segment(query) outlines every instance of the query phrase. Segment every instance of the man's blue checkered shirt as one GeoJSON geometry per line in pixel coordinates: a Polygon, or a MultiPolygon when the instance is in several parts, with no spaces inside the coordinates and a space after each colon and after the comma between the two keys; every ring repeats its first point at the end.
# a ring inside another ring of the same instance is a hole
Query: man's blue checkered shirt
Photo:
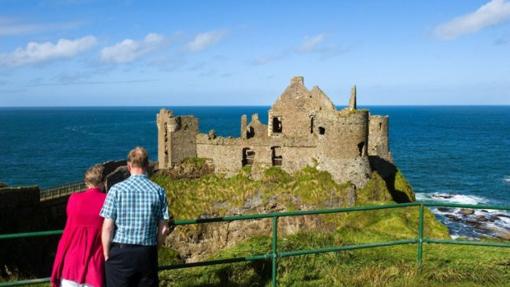
{"type": "Polygon", "coordinates": [[[158,225],[161,220],[169,220],[168,204],[166,194],[164,189],[150,180],[144,175],[132,175],[127,179],[112,186],[108,193],[104,204],[100,212],[100,216],[114,220],[116,228],[114,233],[113,242],[118,243],[144,245],[146,246],[157,245],[157,235],[158,225]]]}

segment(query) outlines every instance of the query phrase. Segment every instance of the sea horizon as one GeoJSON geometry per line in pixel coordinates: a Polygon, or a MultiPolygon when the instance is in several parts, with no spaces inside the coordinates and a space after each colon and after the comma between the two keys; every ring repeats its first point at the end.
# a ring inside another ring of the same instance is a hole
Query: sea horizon
{"type": "MultiPolygon", "coordinates": [[[[271,103],[266,105],[103,105],[94,105],[72,106],[0,106],[0,109],[33,108],[127,108],[134,107],[147,108],[170,107],[186,108],[193,107],[206,107],[204,108],[211,107],[270,107],[271,103]]],[[[423,104],[425,105],[417,104],[376,104],[372,105],[358,105],[359,109],[374,107],[510,107],[510,104],[442,104],[423,104]]],[[[337,108],[345,107],[348,105],[336,105],[337,108]]]]}

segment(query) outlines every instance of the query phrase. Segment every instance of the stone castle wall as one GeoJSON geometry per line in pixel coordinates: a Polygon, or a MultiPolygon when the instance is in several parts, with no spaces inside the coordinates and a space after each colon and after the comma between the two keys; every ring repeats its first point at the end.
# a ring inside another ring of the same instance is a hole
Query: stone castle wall
{"type": "Polygon", "coordinates": [[[158,136],[158,156],[159,168],[168,168],[175,164],[180,162],[186,158],[197,156],[196,145],[196,136],[198,132],[198,119],[192,116],[180,116],[174,117],[170,111],[166,110],[161,110],[157,116],[158,136]]]}
{"type": "Polygon", "coordinates": [[[233,174],[246,165],[252,166],[252,173],[257,174],[260,170],[273,166],[278,166],[291,173],[313,164],[318,168],[330,172],[336,181],[341,182],[350,181],[360,188],[369,180],[371,170],[368,156],[374,153],[390,156],[387,141],[387,118],[370,116],[369,111],[356,109],[356,88],[352,91],[349,108],[338,110],[327,96],[316,86],[310,91],[304,86],[303,77],[295,77],[268,112],[268,125],[261,124],[257,114],[253,115],[249,124],[247,115],[241,117],[240,138],[217,137],[212,130],[207,134],[198,134],[198,120],[192,116],[174,117],[171,112],[163,109],[157,116],[158,132],[158,158],[160,162],[160,168],[168,168],[186,158],[195,156],[212,159],[216,172],[233,174]],[[372,129],[380,122],[382,127],[371,135],[372,129]],[[187,129],[183,127],[183,123],[187,123],[187,129]]]}
{"type": "Polygon", "coordinates": [[[377,156],[387,161],[392,162],[392,158],[389,146],[389,116],[370,115],[369,131],[368,152],[369,156],[377,156]]]}
{"type": "Polygon", "coordinates": [[[221,137],[210,139],[207,134],[199,134],[196,138],[196,145],[197,157],[212,159],[217,172],[228,174],[232,174],[239,170],[242,166],[242,155],[240,139],[227,138],[221,137]]]}

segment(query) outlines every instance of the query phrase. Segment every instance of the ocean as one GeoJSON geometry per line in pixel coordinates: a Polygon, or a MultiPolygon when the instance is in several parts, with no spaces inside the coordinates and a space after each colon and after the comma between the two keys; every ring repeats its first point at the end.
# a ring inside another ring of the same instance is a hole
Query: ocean
{"type": "MultiPolygon", "coordinates": [[[[510,106],[369,106],[370,113],[390,115],[390,146],[395,162],[411,183],[419,200],[437,200],[473,204],[482,203],[487,204],[510,205],[510,106]]],[[[69,108],[0,108],[0,181],[12,185],[38,185],[44,188],[81,180],[83,172],[92,164],[108,160],[123,159],[132,147],[139,145],[147,147],[153,161],[157,159],[157,135],[155,119],[160,107],[73,107],[69,108]]],[[[258,113],[262,121],[267,123],[267,107],[259,106],[241,107],[167,107],[179,115],[192,114],[199,118],[201,132],[206,132],[214,128],[218,135],[239,137],[241,114],[258,113]]]]}

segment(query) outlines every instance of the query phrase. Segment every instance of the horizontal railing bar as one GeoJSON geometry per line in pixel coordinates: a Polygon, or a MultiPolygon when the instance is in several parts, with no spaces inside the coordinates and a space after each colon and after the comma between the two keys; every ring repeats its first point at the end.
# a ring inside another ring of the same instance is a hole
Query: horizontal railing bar
{"type": "Polygon", "coordinates": [[[493,247],[497,247],[510,248],[510,244],[494,242],[477,241],[457,240],[451,240],[431,239],[424,239],[424,242],[432,244],[440,244],[461,245],[469,245],[480,246],[493,247]]]}
{"type": "Polygon", "coordinates": [[[34,284],[45,283],[50,282],[50,278],[48,277],[46,278],[30,279],[18,281],[14,281],[0,282],[0,287],[15,286],[31,285],[34,284]]]}
{"type": "Polygon", "coordinates": [[[222,222],[226,222],[244,220],[249,220],[264,219],[276,217],[290,217],[294,216],[317,215],[330,214],[337,213],[350,212],[363,211],[387,209],[410,207],[418,206],[421,204],[415,202],[411,203],[407,203],[384,205],[363,206],[346,208],[325,209],[319,210],[315,210],[293,211],[273,213],[263,214],[251,214],[228,216],[218,217],[204,218],[181,220],[175,220],[174,225],[188,225],[200,223],[222,222]]]}
{"type": "MultiPolygon", "coordinates": [[[[310,215],[332,214],[334,213],[351,212],[373,210],[389,209],[405,207],[412,207],[422,205],[429,207],[434,207],[438,206],[447,207],[454,207],[478,209],[487,209],[510,210],[510,207],[495,206],[487,205],[470,205],[446,203],[429,203],[413,202],[411,203],[406,203],[385,205],[365,206],[346,208],[327,209],[319,210],[294,211],[263,214],[252,214],[218,217],[193,219],[175,220],[174,225],[186,225],[217,222],[228,222],[242,220],[251,220],[264,219],[276,217],[284,217],[310,215]]],[[[52,231],[46,231],[8,234],[0,235],[0,240],[4,239],[41,236],[48,235],[59,234],[60,230],[56,230],[52,231]],[[45,234],[40,232],[53,232],[50,234],[45,234]]]]}
{"type": "Polygon", "coordinates": [[[318,249],[306,250],[291,251],[285,252],[280,252],[276,255],[279,257],[289,257],[307,255],[318,254],[323,253],[344,251],[351,250],[371,248],[392,246],[410,244],[415,244],[419,241],[416,239],[411,239],[407,240],[402,240],[386,242],[370,243],[354,245],[350,245],[330,247],[318,249]]]}
{"type": "Polygon", "coordinates": [[[263,255],[250,256],[244,257],[240,257],[223,259],[219,259],[199,262],[187,263],[171,265],[167,265],[159,266],[159,271],[167,270],[171,270],[187,268],[194,267],[207,266],[223,264],[232,263],[246,262],[250,262],[262,260],[267,260],[271,258],[271,254],[265,254],[263,255]]]}
{"type": "Polygon", "coordinates": [[[63,230],[51,230],[49,231],[42,231],[30,232],[18,233],[4,234],[0,235],[0,240],[5,239],[25,238],[32,237],[39,237],[53,235],[57,235],[62,234],[63,230]]]}

